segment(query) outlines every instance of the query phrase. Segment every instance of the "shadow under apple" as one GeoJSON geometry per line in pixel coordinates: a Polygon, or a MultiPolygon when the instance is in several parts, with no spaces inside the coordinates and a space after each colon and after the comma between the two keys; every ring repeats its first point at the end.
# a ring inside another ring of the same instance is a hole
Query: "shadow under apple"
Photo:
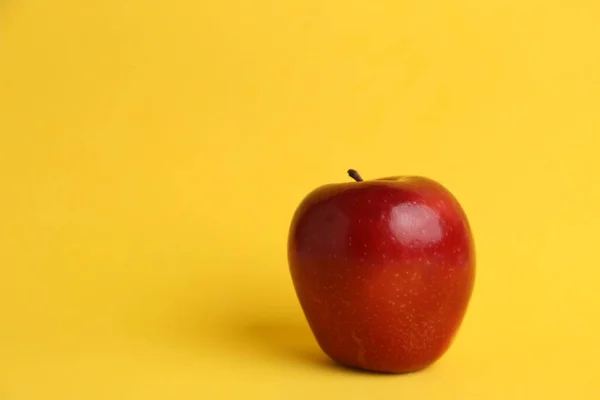
{"type": "Polygon", "coordinates": [[[333,361],[320,349],[304,317],[290,288],[273,287],[258,280],[249,280],[227,285],[227,289],[208,294],[198,289],[204,276],[192,278],[188,276],[185,282],[171,283],[148,292],[148,296],[138,300],[139,308],[126,310],[126,326],[137,338],[154,347],[168,348],[175,352],[201,361],[206,360],[206,349],[211,349],[209,353],[237,359],[240,365],[254,362],[283,367],[311,369],[323,372],[368,375],[388,375],[345,367],[333,361]]]}
{"type": "Polygon", "coordinates": [[[280,360],[322,368],[332,372],[351,374],[382,376],[393,376],[394,374],[366,370],[342,365],[329,358],[319,347],[306,323],[296,322],[286,322],[267,319],[263,320],[257,319],[234,328],[240,342],[252,347],[266,356],[280,360]]]}
{"type": "Polygon", "coordinates": [[[309,369],[338,374],[352,374],[366,376],[390,376],[390,374],[364,370],[344,366],[332,360],[321,350],[308,325],[300,311],[286,312],[255,303],[250,295],[245,302],[235,302],[244,306],[234,310],[220,307],[217,303],[214,308],[222,310],[218,318],[209,322],[204,318],[203,307],[194,306],[194,302],[184,304],[178,303],[177,310],[167,311],[166,319],[159,317],[143,324],[146,338],[154,342],[158,340],[184,352],[188,356],[200,359],[204,358],[204,350],[207,346],[237,358],[241,363],[250,362],[266,363],[283,367],[309,369]],[[155,333],[149,336],[150,331],[155,333]]]}
{"type": "Polygon", "coordinates": [[[319,348],[308,327],[303,325],[299,322],[288,321],[274,317],[272,318],[260,318],[236,320],[231,326],[229,332],[231,340],[254,352],[259,356],[289,362],[326,367],[333,367],[337,366],[319,348]]]}

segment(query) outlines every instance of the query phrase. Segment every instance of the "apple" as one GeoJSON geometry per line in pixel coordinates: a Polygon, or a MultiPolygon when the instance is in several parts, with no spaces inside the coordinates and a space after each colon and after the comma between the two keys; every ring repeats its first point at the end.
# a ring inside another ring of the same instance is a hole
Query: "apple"
{"type": "Polygon", "coordinates": [[[472,294],[475,277],[475,252],[471,229],[464,210],[454,196],[438,182],[422,176],[403,176],[369,180],[363,180],[355,170],[349,170],[348,174],[356,181],[328,184],[317,188],[306,196],[295,211],[290,228],[288,242],[289,269],[298,300],[317,343],[325,354],[338,363],[348,367],[378,372],[399,373],[415,372],[433,364],[448,350],[464,318],[472,294]]]}

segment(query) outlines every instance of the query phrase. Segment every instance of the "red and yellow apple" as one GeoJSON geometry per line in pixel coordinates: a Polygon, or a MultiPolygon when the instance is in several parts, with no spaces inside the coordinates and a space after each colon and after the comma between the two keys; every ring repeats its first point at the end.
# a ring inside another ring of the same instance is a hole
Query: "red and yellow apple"
{"type": "Polygon", "coordinates": [[[438,360],[450,346],[464,318],[472,293],[475,276],[475,257],[472,233],[466,215],[456,198],[442,185],[431,179],[417,176],[395,177],[363,181],[355,170],[348,173],[356,181],[324,185],[309,193],[300,204],[293,217],[289,233],[288,254],[290,273],[299,302],[320,349],[332,359],[345,366],[374,371],[394,373],[413,372],[425,368],[438,360]]]}

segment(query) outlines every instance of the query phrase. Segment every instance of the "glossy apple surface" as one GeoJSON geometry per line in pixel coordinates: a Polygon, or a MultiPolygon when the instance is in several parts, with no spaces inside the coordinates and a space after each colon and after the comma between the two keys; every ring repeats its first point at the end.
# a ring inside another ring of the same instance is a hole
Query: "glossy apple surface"
{"type": "Polygon", "coordinates": [[[471,229],[463,209],[451,193],[436,181],[424,177],[408,176],[324,185],[313,191],[303,200],[294,214],[289,233],[288,254],[290,272],[299,302],[319,346],[329,357],[343,365],[367,370],[394,373],[414,372],[430,365],[440,358],[449,347],[465,315],[472,293],[475,276],[475,256],[471,229]]]}

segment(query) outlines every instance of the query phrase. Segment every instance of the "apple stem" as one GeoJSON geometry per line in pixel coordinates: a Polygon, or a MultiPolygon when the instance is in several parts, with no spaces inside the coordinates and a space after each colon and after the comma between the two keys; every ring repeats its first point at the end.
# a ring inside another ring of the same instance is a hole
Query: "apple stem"
{"type": "Polygon", "coordinates": [[[363,180],[359,173],[355,170],[353,169],[349,169],[347,172],[349,176],[355,180],[357,182],[362,182],[363,180]]]}

